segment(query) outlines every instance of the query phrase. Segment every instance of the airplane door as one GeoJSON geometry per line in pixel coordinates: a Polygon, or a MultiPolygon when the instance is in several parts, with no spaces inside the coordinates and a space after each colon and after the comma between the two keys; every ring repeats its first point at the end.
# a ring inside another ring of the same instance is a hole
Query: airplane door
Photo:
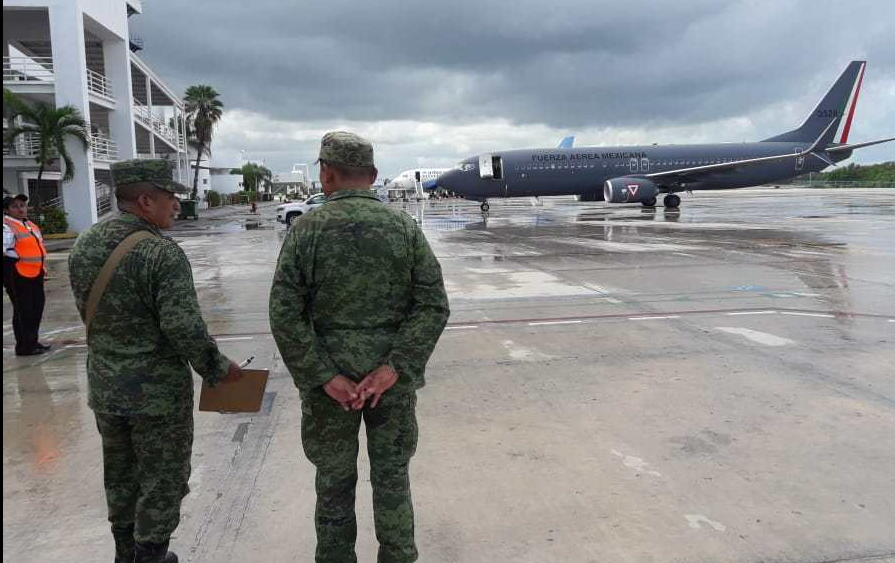
{"type": "Polygon", "coordinates": [[[649,172],[649,168],[650,164],[648,158],[641,158],[640,164],[641,170],[641,172],[649,172]]]}
{"type": "Polygon", "coordinates": [[[630,172],[637,172],[638,164],[638,159],[634,158],[630,158],[629,164],[630,172]]]}
{"type": "MultiPolygon", "coordinates": [[[[795,158],[795,171],[802,171],[804,166],[805,159],[802,155],[795,158]]],[[[798,154],[804,150],[801,148],[797,148],[793,151],[798,154]]]]}
{"type": "Polygon", "coordinates": [[[479,167],[480,177],[488,179],[493,178],[494,175],[492,165],[492,155],[488,154],[484,154],[479,156],[479,167]]]}

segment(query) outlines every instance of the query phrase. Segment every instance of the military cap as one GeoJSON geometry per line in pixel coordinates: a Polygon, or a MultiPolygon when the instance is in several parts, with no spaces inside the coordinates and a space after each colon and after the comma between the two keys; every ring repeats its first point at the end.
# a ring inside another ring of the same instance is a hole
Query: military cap
{"type": "Polygon", "coordinates": [[[334,131],[325,134],[322,138],[318,160],[340,165],[356,167],[374,167],[372,144],[367,140],[354,133],[343,131],[334,131]]]}
{"type": "Polygon", "coordinates": [[[110,168],[113,184],[117,192],[132,185],[148,183],[153,185],[157,188],[175,194],[186,194],[190,192],[189,188],[173,180],[174,168],[173,162],[163,159],[134,159],[113,163],[110,168]]]}
{"type": "Polygon", "coordinates": [[[13,201],[18,200],[22,201],[27,203],[29,200],[28,196],[24,194],[16,194],[18,195],[10,196],[4,195],[3,202],[3,208],[6,209],[11,206],[13,201]]]}

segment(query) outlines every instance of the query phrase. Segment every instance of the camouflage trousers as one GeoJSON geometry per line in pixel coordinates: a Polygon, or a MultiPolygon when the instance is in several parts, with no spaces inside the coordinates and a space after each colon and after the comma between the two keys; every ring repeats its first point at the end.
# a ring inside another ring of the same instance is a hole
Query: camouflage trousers
{"type": "Polygon", "coordinates": [[[302,442],[306,456],[316,467],[316,495],[315,523],[317,538],[316,563],[356,563],[355,545],[357,529],[355,510],[355,491],[357,479],[358,433],[362,418],[366,428],[376,536],[379,543],[378,563],[407,563],[415,561],[418,555],[414,540],[414,522],[408,468],[409,462],[416,450],[418,431],[415,413],[416,394],[384,394],[375,410],[366,405],[363,410],[346,412],[319,388],[302,400],[302,442]]]}
{"type": "Polygon", "coordinates": [[[191,412],[177,417],[143,416],[124,416],[96,413],[97,426],[102,439],[105,489],[109,519],[114,529],[133,526],[136,542],[166,543],[180,522],[180,502],[189,492],[188,481],[191,469],[190,462],[193,437],[193,417],[191,412]]]}

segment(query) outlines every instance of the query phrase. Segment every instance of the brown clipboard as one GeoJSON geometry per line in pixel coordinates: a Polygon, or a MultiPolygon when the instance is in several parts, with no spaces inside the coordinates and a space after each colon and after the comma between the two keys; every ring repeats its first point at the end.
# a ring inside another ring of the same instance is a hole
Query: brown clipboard
{"type": "Polygon", "coordinates": [[[260,411],[269,374],[269,370],[249,369],[242,369],[243,377],[238,381],[230,383],[220,383],[212,387],[203,381],[200,395],[199,406],[199,411],[228,413],[251,413],[260,411]]]}

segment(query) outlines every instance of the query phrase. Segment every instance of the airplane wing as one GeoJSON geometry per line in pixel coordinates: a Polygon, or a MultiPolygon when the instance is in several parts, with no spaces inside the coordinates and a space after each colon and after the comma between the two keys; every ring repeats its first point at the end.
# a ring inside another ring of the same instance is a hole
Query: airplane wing
{"type": "Polygon", "coordinates": [[[803,158],[811,154],[829,164],[830,161],[815,152],[822,139],[836,121],[833,120],[810,147],[803,151],[748,159],[744,159],[721,163],[705,165],[640,175],[637,176],[651,179],[674,178],[682,178],[706,173],[733,169],[755,164],[771,162],[789,159],[803,158]]]}

